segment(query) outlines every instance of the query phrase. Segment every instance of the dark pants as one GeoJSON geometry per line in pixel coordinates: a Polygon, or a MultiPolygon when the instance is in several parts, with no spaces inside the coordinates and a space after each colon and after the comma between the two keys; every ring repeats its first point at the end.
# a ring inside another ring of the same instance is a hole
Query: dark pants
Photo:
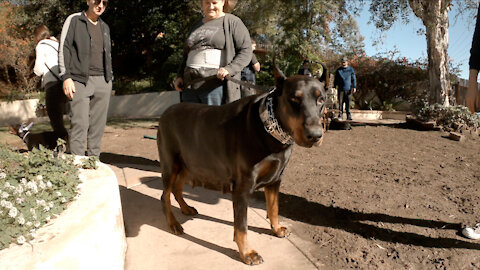
{"type": "Polygon", "coordinates": [[[352,92],[351,90],[347,91],[338,90],[338,94],[339,110],[339,115],[342,115],[343,113],[343,105],[345,102],[345,109],[348,117],[349,116],[351,115],[350,110],[350,106],[352,99],[352,92]]]}
{"type": "Polygon", "coordinates": [[[52,127],[55,134],[58,138],[67,139],[68,133],[64,125],[63,116],[66,110],[66,105],[67,99],[63,91],[62,83],[58,82],[58,83],[47,84],[45,89],[46,95],[46,107],[48,116],[52,127]]]}
{"type": "MultiPolygon", "coordinates": [[[[256,80],[255,73],[252,69],[251,71],[248,66],[244,68],[241,73],[241,80],[247,82],[251,83],[255,85],[256,84],[256,80]]],[[[240,88],[241,94],[241,98],[257,94],[255,89],[244,86],[241,85],[240,88]]]]}
{"type": "Polygon", "coordinates": [[[223,86],[219,86],[215,88],[207,90],[206,89],[192,90],[193,89],[184,90],[181,94],[181,102],[202,103],[204,104],[218,106],[222,104],[223,94],[223,86]]]}

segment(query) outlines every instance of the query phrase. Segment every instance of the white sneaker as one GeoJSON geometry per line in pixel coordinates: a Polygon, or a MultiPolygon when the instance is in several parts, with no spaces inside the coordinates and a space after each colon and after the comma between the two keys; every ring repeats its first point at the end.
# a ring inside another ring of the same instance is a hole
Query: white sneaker
{"type": "Polygon", "coordinates": [[[466,237],[470,239],[476,240],[480,239],[480,223],[477,223],[475,226],[471,227],[467,227],[462,230],[462,234],[466,237]]]}

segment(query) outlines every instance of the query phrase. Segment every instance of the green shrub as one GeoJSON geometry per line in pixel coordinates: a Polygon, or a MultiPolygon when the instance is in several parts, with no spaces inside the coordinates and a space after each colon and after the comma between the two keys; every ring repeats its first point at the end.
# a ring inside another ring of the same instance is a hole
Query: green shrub
{"type": "MultiPolygon", "coordinates": [[[[42,147],[23,154],[19,153],[4,145],[0,145],[0,249],[8,248],[11,242],[22,244],[33,239],[38,229],[52,219],[59,215],[78,194],[79,176],[79,169],[74,163],[74,157],[63,153],[57,154],[42,147]]],[[[86,168],[91,168],[96,165],[89,159],[78,166],[86,168]]]]}

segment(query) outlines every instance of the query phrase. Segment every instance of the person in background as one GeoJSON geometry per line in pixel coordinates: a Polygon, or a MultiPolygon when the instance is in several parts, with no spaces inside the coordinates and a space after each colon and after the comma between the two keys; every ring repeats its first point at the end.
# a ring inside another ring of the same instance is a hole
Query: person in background
{"type": "Polygon", "coordinates": [[[70,117],[71,127],[69,137],[70,150],[72,154],[85,156],[85,140],[87,144],[87,155],[99,157],[100,153],[101,141],[106,123],[109,101],[111,96],[113,75],[112,67],[110,30],[108,26],[100,17],[105,11],[108,4],[108,0],[86,0],[88,7],[87,11],[73,14],[68,17],[63,26],[60,40],[59,59],[60,75],[63,81],[63,89],[65,94],[70,101],[70,117]]]}
{"type": "MultiPolygon", "coordinates": [[[[257,59],[254,53],[252,53],[252,58],[248,66],[245,67],[241,72],[241,80],[244,81],[254,84],[256,84],[256,73],[260,71],[260,64],[257,59]]],[[[256,94],[256,93],[255,89],[250,88],[243,86],[241,86],[241,96],[242,98],[248,96],[256,94]]],[[[251,39],[252,47],[252,51],[255,51],[256,47],[256,43],[255,40],[251,39]]]]}
{"type": "Polygon", "coordinates": [[[35,50],[35,63],[32,71],[38,76],[41,76],[41,85],[45,92],[46,107],[48,116],[53,130],[56,137],[66,140],[68,136],[68,134],[63,121],[63,116],[65,112],[65,105],[67,100],[62,88],[62,81],[59,76],[58,57],[58,49],[59,45],[58,41],[55,37],[51,36],[48,27],[44,25],[39,25],[34,31],[34,41],[36,45],[35,50]]]}
{"type": "Polygon", "coordinates": [[[342,59],[342,65],[336,70],[334,80],[334,88],[337,88],[339,107],[339,111],[338,118],[342,120],[343,114],[343,105],[345,102],[345,108],[347,115],[347,120],[352,120],[350,109],[350,104],[352,100],[352,94],[356,92],[356,78],[354,70],[351,66],[349,66],[348,60],[345,56],[342,59]]]}
{"type": "Polygon", "coordinates": [[[471,50],[470,49],[469,68],[469,76],[468,87],[465,99],[466,106],[473,114],[480,109],[478,106],[480,105],[479,101],[478,82],[478,75],[480,68],[480,21],[478,17],[480,14],[480,6],[479,4],[477,15],[476,24],[473,36],[471,50]]]}
{"type": "Polygon", "coordinates": [[[239,85],[224,79],[229,75],[239,80],[241,71],[250,62],[252,55],[250,36],[248,31],[241,19],[229,13],[234,7],[236,1],[228,0],[201,0],[203,18],[197,21],[192,28],[185,42],[184,56],[174,84],[175,89],[181,93],[182,102],[189,102],[202,103],[210,105],[219,105],[237,100],[241,97],[239,85]]]}
{"type": "Polygon", "coordinates": [[[310,61],[307,59],[306,59],[303,61],[302,68],[299,69],[298,74],[301,75],[313,76],[313,73],[311,69],[310,68],[310,61]]]}

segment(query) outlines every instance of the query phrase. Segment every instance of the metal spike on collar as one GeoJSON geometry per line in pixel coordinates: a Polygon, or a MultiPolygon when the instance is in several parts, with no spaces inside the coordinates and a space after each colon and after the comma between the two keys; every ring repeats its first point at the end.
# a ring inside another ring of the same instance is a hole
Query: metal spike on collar
{"type": "Polygon", "coordinates": [[[260,117],[264,125],[265,130],[273,137],[279,141],[283,144],[287,144],[290,145],[294,143],[292,136],[287,133],[282,129],[274,115],[273,105],[273,101],[271,96],[267,96],[262,102],[259,111],[260,117]]]}

